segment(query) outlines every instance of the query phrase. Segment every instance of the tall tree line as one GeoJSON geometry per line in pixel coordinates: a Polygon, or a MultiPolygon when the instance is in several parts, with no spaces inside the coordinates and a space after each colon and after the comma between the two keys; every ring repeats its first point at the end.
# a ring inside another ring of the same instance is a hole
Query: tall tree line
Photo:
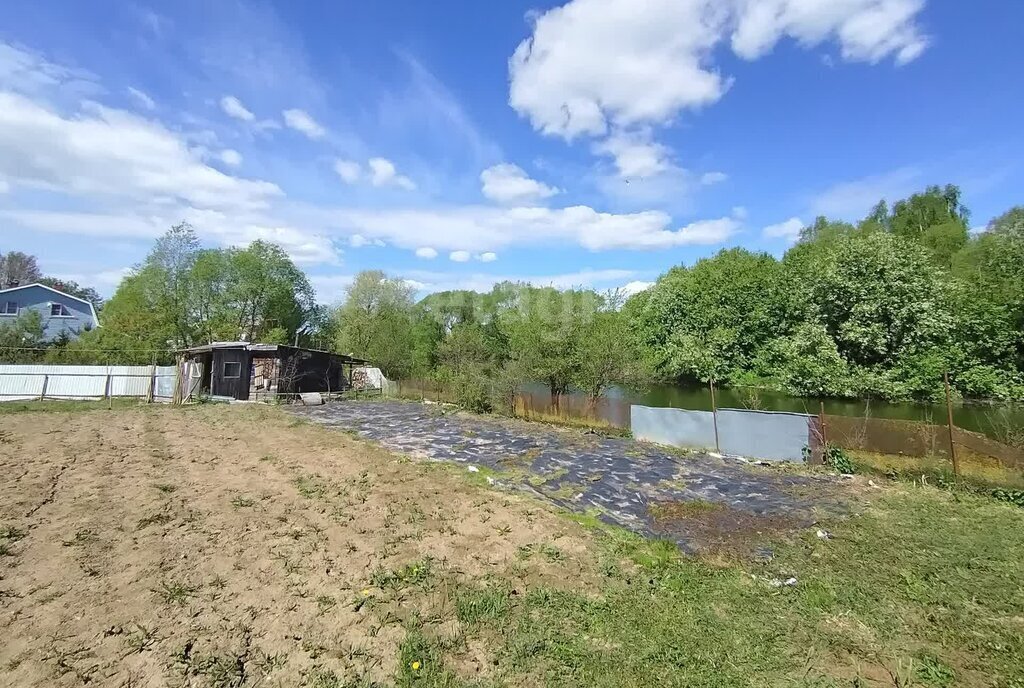
{"type": "Polygon", "coordinates": [[[929,188],[889,207],[882,201],[857,225],[820,218],[803,230],[799,242],[779,260],[769,255],[733,248],[692,265],[673,268],[649,290],[632,298],[626,307],[653,370],[663,379],[693,382],[714,379],[726,384],[766,385],[796,394],[897,399],[933,399],[942,395],[944,371],[961,395],[1024,399],[1024,209],[1016,208],[993,220],[984,232],[972,237],[968,230],[969,215],[955,186],[929,188]]]}

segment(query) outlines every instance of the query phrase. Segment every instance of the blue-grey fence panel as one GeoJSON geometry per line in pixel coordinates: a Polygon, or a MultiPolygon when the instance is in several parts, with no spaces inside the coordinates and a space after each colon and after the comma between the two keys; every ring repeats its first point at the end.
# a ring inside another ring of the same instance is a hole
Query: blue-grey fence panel
{"type": "Polygon", "coordinates": [[[728,409],[718,409],[718,423],[721,449],[723,453],[774,461],[790,461],[801,462],[805,460],[804,452],[809,443],[810,427],[813,417],[805,414],[728,409]]]}
{"type": "Polygon", "coordinates": [[[662,408],[631,405],[631,430],[635,439],[671,446],[700,449],[715,449],[714,419],[712,413],[704,411],[696,411],[671,408],[662,408]]]}

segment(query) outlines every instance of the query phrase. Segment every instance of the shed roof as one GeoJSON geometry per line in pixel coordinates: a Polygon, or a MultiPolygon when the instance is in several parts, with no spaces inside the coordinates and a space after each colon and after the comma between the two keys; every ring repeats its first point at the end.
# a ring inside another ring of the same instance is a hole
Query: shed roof
{"type": "Polygon", "coordinates": [[[192,354],[209,353],[215,350],[238,350],[272,352],[281,350],[290,351],[303,351],[327,355],[340,359],[345,363],[361,365],[369,365],[370,361],[334,352],[293,346],[242,341],[228,341],[226,342],[215,342],[182,350],[178,353],[192,354]]]}

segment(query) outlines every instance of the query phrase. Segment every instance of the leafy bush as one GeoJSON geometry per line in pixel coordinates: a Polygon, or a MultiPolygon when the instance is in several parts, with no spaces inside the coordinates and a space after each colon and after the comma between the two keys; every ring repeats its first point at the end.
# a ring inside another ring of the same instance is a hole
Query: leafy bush
{"type": "Polygon", "coordinates": [[[844,449],[832,444],[827,444],[824,455],[825,463],[841,474],[851,474],[855,472],[854,466],[851,459],[844,449]]]}

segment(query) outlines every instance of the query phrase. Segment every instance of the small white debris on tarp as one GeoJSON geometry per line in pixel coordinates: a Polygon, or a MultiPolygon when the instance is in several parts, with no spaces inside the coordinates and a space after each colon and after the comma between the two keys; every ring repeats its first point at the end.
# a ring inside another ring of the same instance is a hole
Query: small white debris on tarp
{"type": "Polygon", "coordinates": [[[818,529],[816,533],[817,537],[822,540],[828,540],[832,539],[832,534],[825,530],[818,529]]]}
{"type": "Polygon", "coordinates": [[[299,397],[303,405],[312,406],[323,405],[324,402],[322,394],[318,392],[309,392],[307,393],[300,393],[299,397]]]}
{"type": "Polygon", "coordinates": [[[475,466],[471,465],[467,467],[467,470],[474,473],[479,472],[479,468],[475,466]]]}

